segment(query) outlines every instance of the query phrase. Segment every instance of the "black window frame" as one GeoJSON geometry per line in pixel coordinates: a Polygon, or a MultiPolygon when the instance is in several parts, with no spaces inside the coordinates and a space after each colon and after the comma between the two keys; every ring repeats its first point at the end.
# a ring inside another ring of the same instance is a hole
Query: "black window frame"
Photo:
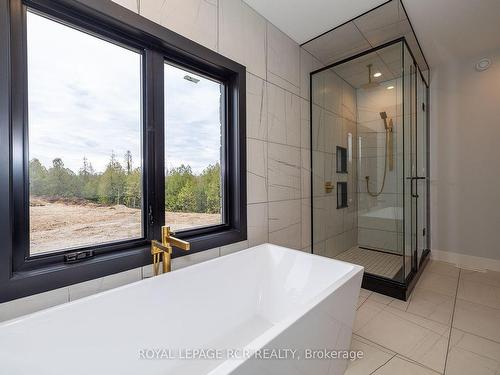
{"type": "Polygon", "coordinates": [[[164,62],[170,63],[220,82],[224,85],[223,154],[221,169],[223,176],[223,224],[178,231],[177,236],[192,243],[190,253],[174,249],[173,258],[245,240],[247,236],[246,197],[246,71],[245,67],[221,55],[108,0],[0,0],[0,115],[0,235],[3,245],[0,251],[0,303],[6,301],[151,264],[150,241],[159,238],[165,218],[164,164],[164,62]],[[26,13],[28,9],[108,41],[142,53],[143,187],[143,238],[29,256],[29,201],[27,117],[26,13]],[[77,250],[93,250],[95,256],[76,263],[64,263],[64,255],[77,250]]]}

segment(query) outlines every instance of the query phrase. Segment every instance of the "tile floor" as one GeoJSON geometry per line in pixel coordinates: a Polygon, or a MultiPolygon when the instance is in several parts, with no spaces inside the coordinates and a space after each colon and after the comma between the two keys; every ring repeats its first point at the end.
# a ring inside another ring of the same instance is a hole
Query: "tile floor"
{"type": "Polygon", "coordinates": [[[364,351],[364,358],[350,363],[346,375],[400,375],[404,374],[419,375],[443,374],[450,375],[500,375],[500,272],[478,272],[460,269],[449,263],[430,261],[408,301],[404,302],[362,289],[360,294],[353,334],[352,349],[364,351]]]}

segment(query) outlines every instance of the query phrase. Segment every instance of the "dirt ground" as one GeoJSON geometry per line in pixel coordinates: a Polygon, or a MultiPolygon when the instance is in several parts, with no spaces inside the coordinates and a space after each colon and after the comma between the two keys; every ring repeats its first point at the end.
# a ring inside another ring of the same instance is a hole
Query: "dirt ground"
{"type": "MultiPolygon", "coordinates": [[[[103,243],[126,239],[137,238],[141,236],[141,211],[121,205],[109,206],[103,206],[85,201],[50,201],[37,198],[30,201],[30,242],[31,254],[83,246],[91,244],[103,243]]],[[[183,228],[196,226],[211,225],[220,223],[220,214],[215,214],[166,212],[166,221],[174,231],[183,228]]]]}

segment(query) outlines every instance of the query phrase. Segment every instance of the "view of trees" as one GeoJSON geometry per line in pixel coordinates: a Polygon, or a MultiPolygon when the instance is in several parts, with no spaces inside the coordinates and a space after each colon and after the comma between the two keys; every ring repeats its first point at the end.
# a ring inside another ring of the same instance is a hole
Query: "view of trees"
{"type": "MultiPolygon", "coordinates": [[[[112,154],[104,172],[99,173],[94,171],[91,162],[84,157],[82,166],[77,173],[65,167],[62,159],[58,158],[54,159],[51,167],[47,168],[36,158],[32,159],[29,166],[30,184],[30,192],[32,196],[56,198],[79,198],[105,205],[113,205],[120,204],[133,208],[141,208],[141,172],[140,167],[134,168],[131,151],[127,151],[124,156],[123,164],[119,162],[115,154],[112,154]]],[[[166,172],[165,189],[165,210],[173,212],[220,213],[221,203],[220,163],[210,165],[199,175],[193,173],[190,166],[182,165],[166,172]]]]}

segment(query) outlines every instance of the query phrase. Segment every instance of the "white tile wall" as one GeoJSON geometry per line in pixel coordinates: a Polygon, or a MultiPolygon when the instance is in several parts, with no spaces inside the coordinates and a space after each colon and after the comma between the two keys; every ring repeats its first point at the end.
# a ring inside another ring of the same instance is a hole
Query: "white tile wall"
{"type": "Polygon", "coordinates": [[[141,268],[134,269],[104,277],[69,286],[69,300],[71,301],[97,293],[141,280],[143,276],[141,268]]]}
{"type": "Polygon", "coordinates": [[[300,49],[299,45],[273,25],[268,22],[267,33],[267,80],[277,85],[294,94],[299,95],[300,89],[300,49]]]}
{"type": "Polygon", "coordinates": [[[269,236],[270,242],[276,244],[296,249],[302,248],[301,236],[302,230],[302,226],[301,213],[302,203],[301,199],[297,199],[293,200],[272,202],[269,203],[269,236]]]}
{"type": "Polygon", "coordinates": [[[273,84],[268,83],[267,87],[268,109],[268,141],[298,147],[301,145],[301,99],[297,96],[273,84]]]}
{"type": "MultiPolygon", "coordinates": [[[[308,181],[310,137],[309,104],[309,72],[320,67],[318,61],[304,51],[291,39],[240,0],[116,0],[117,3],[201,44],[243,64],[247,67],[247,141],[248,187],[247,192],[248,240],[243,242],[188,255],[172,260],[172,266],[174,270],[230,253],[247,247],[269,242],[310,251],[310,189],[308,181]]],[[[144,267],[2,304],[0,304],[0,320],[8,319],[136,281],[152,275],[151,265],[144,267]]]]}
{"type": "Polygon", "coordinates": [[[219,52],[224,55],[246,66],[249,72],[263,79],[266,79],[266,20],[242,1],[228,0],[219,0],[219,52]]]}
{"type": "Polygon", "coordinates": [[[267,195],[268,184],[267,180],[268,170],[268,147],[266,142],[264,141],[248,138],[247,143],[247,200],[249,204],[256,203],[267,202],[267,195]]]}
{"type": "Polygon", "coordinates": [[[136,13],[138,12],[139,2],[138,0],[115,0],[114,2],[136,13]]]}
{"type": "Polygon", "coordinates": [[[268,219],[269,221],[268,210],[268,203],[255,204],[248,205],[247,210],[247,220],[248,242],[249,247],[269,242],[269,226],[268,219]]]}
{"type": "Polygon", "coordinates": [[[0,304],[0,321],[8,320],[20,316],[38,311],[70,301],[69,300],[69,295],[68,288],[61,288],[55,290],[15,300],[0,304]]]}
{"type": "Polygon", "coordinates": [[[247,80],[246,84],[247,86],[247,137],[250,138],[267,141],[268,123],[268,114],[267,105],[268,107],[266,81],[248,72],[246,76],[247,80]]]}
{"type": "Polygon", "coordinates": [[[140,0],[140,7],[139,11],[141,15],[169,29],[213,50],[217,50],[218,42],[218,0],[171,0],[167,1],[159,0],[140,0]]]}
{"type": "Polygon", "coordinates": [[[357,204],[355,195],[357,191],[356,182],[356,162],[348,163],[348,174],[337,174],[336,169],[336,146],[347,147],[348,132],[352,134],[353,140],[353,155],[355,155],[355,143],[357,133],[356,118],[356,91],[332,71],[328,70],[314,76],[313,81],[313,93],[312,128],[313,186],[312,197],[313,209],[313,246],[314,252],[329,257],[333,257],[357,244],[357,204]],[[336,185],[338,181],[348,181],[348,208],[337,209],[336,185]],[[334,186],[333,192],[326,194],[324,184],[328,181],[332,182],[334,186]]]}
{"type": "Polygon", "coordinates": [[[301,198],[301,152],[300,148],[273,143],[268,143],[268,182],[269,186],[268,195],[269,201],[277,201],[282,200],[297,199],[301,198]]]}

